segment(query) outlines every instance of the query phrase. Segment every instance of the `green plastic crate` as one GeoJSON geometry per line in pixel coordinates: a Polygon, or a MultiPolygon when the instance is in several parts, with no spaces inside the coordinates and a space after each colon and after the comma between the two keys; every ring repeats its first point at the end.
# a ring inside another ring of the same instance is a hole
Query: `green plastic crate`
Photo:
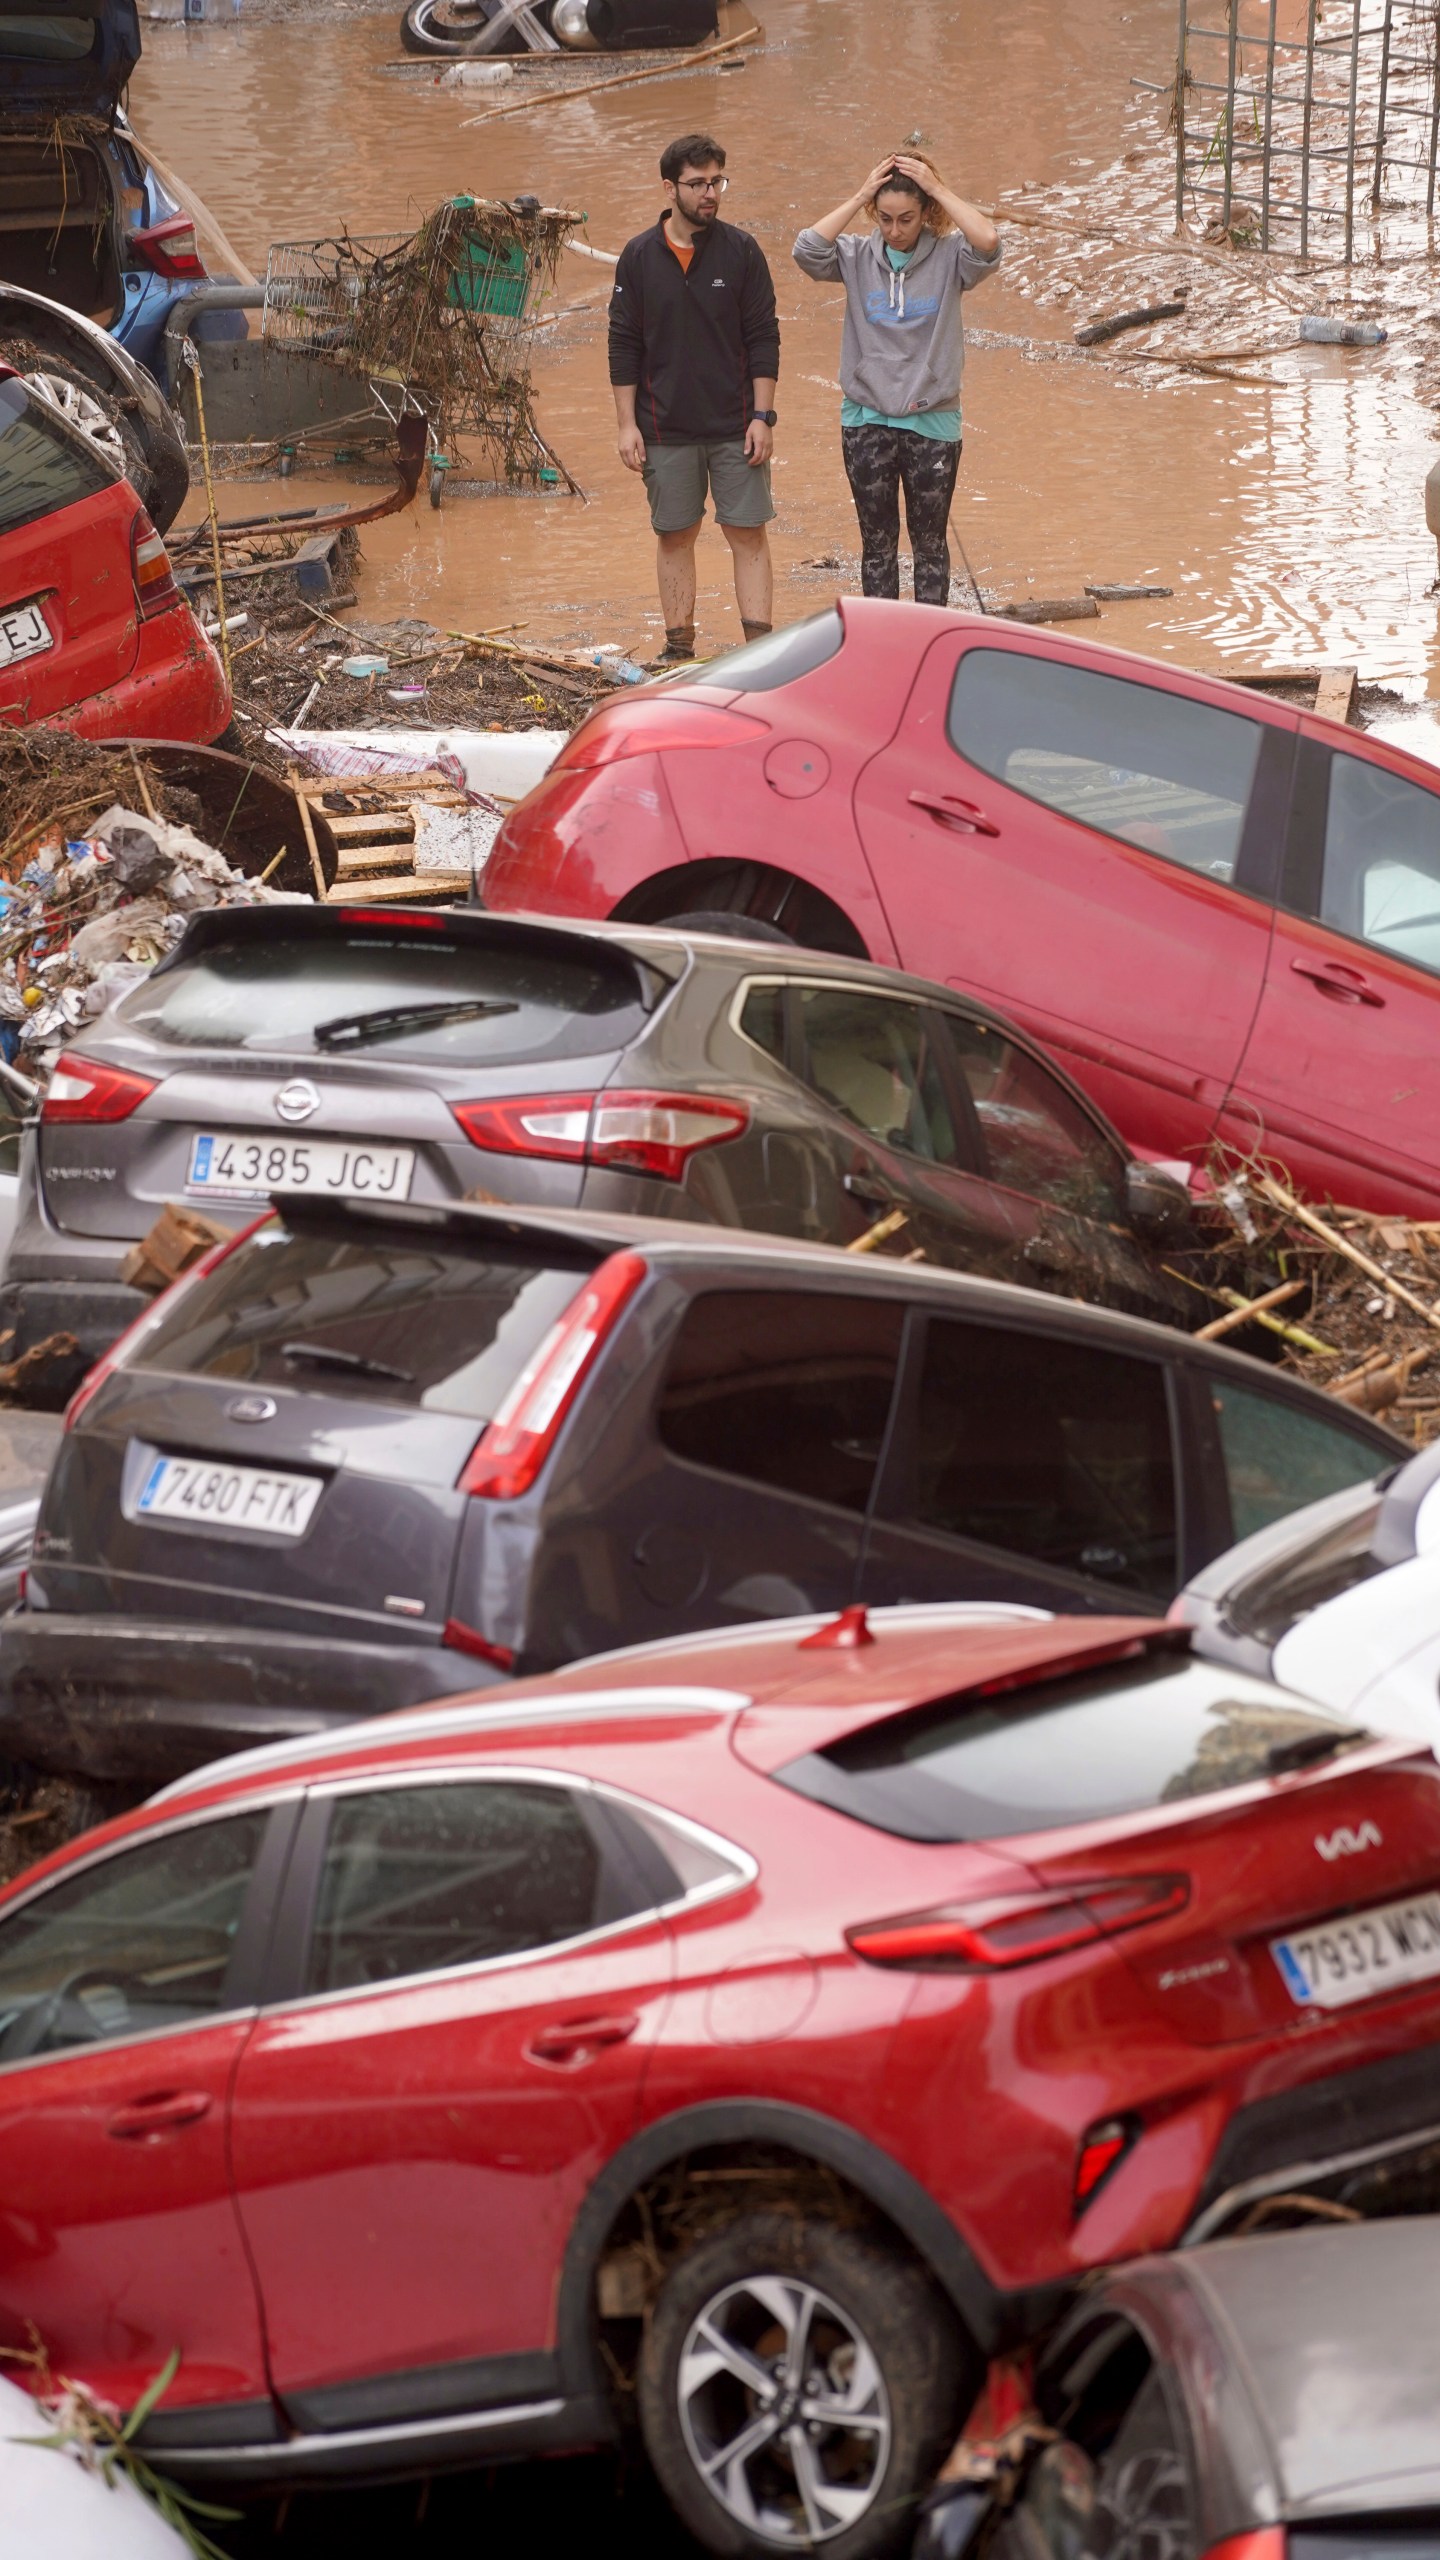
{"type": "Polygon", "coordinates": [[[466,242],[462,261],[451,279],[446,297],[451,303],[482,316],[518,318],[523,315],[529,288],[529,265],[524,247],[519,242],[500,252],[477,239],[466,242]]]}

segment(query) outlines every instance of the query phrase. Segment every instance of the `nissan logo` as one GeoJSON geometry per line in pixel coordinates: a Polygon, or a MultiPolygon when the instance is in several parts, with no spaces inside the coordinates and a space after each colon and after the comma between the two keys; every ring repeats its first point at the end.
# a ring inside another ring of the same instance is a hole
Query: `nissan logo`
{"type": "Polygon", "coordinates": [[[289,1125],[297,1125],[309,1120],[321,1106],[321,1096],[315,1085],[304,1079],[295,1079],[280,1088],[274,1097],[273,1105],[277,1118],[289,1125]]]}
{"type": "Polygon", "coordinates": [[[237,1423],[258,1424],[274,1418],[278,1409],[275,1398],[262,1394],[248,1394],[233,1398],[225,1407],[226,1419],[237,1423]]]}

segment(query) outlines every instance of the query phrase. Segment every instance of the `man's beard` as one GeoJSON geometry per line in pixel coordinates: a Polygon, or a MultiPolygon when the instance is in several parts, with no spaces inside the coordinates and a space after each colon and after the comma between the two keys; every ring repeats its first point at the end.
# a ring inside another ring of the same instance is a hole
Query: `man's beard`
{"type": "Polygon", "coordinates": [[[707,227],[718,219],[718,205],[712,200],[707,200],[690,216],[691,222],[700,227],[707,227]]]}

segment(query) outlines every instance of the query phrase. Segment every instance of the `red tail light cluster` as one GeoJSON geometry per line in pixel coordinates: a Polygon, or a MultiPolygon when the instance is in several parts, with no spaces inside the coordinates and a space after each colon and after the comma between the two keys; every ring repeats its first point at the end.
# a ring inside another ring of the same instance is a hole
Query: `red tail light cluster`
{"type": "Polygon", "coordinates": [[[700,1150],[743,1134],[750,1118],[746,1106],[701,1096],[647,1091],[605,1091],[523,1097],[451,1105],[453,1113],[470,1142],[492,1152],[570,1161],[598,1167],[641,1172],[672,1181],[682,1180],[690,1157],[700,1150]]]}
{"type": "Polygon", "coordinates": [[[127,245],[138,253],[155,273],[168,278],[183,279],[203,279],[207,272],[199,252],[194,222],[191,217],[182,213],[129,233],[127,245]]]}
{"type": "Polygon", "coordinates": [[[1108,2119],[1092,2127],[1082,2141],[1077,2162],[1073,2208],[1078,2215],[1093,2198],[1101,2186],[1133,2146],[1139,2135],[1139,2124],[1133,2116],[1108,2119]]]}
{"type": "Polygon", "coordinates": [[[1086,1882],[1081,1900],[1077,1889],[1042,1890],[956,1905],[857,1926],[846,1933],[851,1949],[870,1963],[913,1970],[974,1971],[999,1970],[1038,1960],[1180,1911],[1188,1901],[1190,1887],[1184,1876],[1158,1876],[1086,1882]]]}
{"type": "Polygon", "coordinates": [[[140,618],[146,619],[175,605],[180,599],[169,556],[162,538],[155,529],[144,508],[137,512],[132,528],[132,572],[140,618]]]}
{"type": "Polygon", "coordinates": [[[459,1480],[458,1490],[473,1497],[512,1500],[527,1491],[542,1468],[596,1354],[625,1304],[646,1275],[646,1264],[638,1254],[614,1254],[598,1267],[531,1357],[480,1438],[459,1480]]]}
{"type": "Polygon", "coordinates": [[[125,1120],[156,1088],[156,1080],[67,1051],[58,1058],[41,1106],[41,1119],[43,1124],[114,1123],[125,1120]]]}

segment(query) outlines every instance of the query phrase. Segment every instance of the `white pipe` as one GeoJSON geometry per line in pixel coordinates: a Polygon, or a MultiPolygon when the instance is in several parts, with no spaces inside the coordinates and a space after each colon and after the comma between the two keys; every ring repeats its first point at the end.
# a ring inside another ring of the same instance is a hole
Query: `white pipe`
{"type": "Polygon", "coordinates": [[[573,253],[613,267],[618,265],[618,253],[610,253],[572,238],[565,242],[565,247],[573,253]]]}

